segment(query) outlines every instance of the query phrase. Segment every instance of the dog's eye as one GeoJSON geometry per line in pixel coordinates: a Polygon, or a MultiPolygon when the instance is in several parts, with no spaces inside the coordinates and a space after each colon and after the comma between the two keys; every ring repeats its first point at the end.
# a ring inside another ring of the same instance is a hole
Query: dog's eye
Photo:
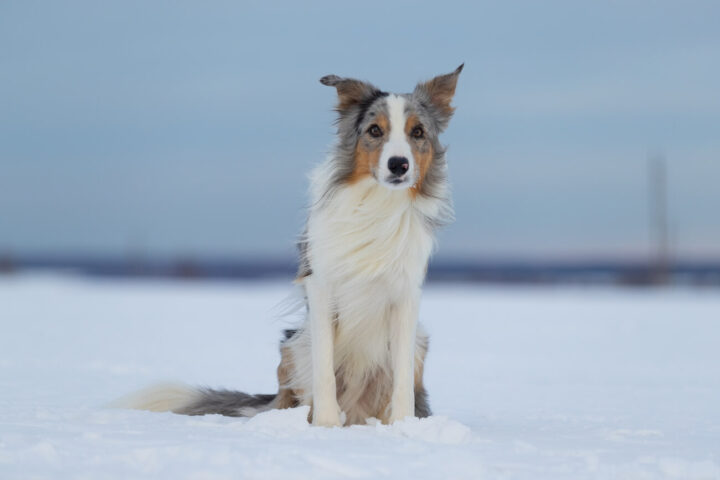
{"type": "Polygon", "coordinates": [[[369,127],[368,132],[372,137],[377,138],[381,137],[383,134],[381,128],[377,125],[374,124],[369,127]]]}
{"type": "Polygon", "coordinates": [[[411,136],[416,139],[419,139],[424,138],[424,131],[422,127],[423,126],[417,126],[413,128],[411,132],[411,136]]]}

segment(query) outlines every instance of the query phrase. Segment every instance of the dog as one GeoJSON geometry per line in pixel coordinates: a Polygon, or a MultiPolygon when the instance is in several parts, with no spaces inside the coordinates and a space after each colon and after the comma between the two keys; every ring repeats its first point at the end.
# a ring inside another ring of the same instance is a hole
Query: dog
{"type": "Polygon", "coordinates": [[[301,327],[286,331],[280,345],[281,361],[277,371],[279,390],[277,394],[255,395],[238,392],[164,384],[128,397],[120,405],[126,407],[191,415],[220,414],[230,416],[252,416],[262,411],[309,405],[311,424],[328,427],[365,423],[371,417],[387,424],[412,416],[425,417],[432,415],[423,383],[423,369],[429,338],[418,322],[418,306],[429,259],[434,247],[434,230],[453,219],[444,146],[438,141],[455,111],[451,104],[464,63],[452,72],[418,84],[411,94],[391,94],[363,81],[330,75],[320,79],[321,84],[337,89],[337,141],[331,155],[311,173],[311,204],[306,226],[299,243],[300,259],[297,281],[303,292],[306,315],[301,327]]]}

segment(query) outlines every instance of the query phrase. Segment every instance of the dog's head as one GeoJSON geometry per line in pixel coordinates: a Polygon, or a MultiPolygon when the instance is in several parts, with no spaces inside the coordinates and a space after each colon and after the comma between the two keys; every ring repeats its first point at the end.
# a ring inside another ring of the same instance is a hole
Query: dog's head
{"type": "Polygon", "coordinates": [[[382,91],[367,82],[330,75],[323,77],[320,83],[337,88],[339,101],[336,109],[339,115],[338,123],[339,149],[343,163],[340,167],[342,180],[351,183],[370,176],[389,189],[413,189],[417,192],[428,188],[425,184],[431,183],[434,167],[443,160],[444,150],[437,137],[447,126],[454,110],[451,104],[459,75],[465,65],[460,65],[455,71],[418,84],[411,94],[393,94],[382,91]]]}

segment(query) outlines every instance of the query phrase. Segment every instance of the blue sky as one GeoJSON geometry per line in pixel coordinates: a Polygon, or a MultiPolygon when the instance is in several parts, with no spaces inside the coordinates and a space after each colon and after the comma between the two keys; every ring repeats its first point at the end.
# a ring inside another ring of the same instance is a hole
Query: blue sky
{"type": "Polygon", "coordinates": [[[324,157],[332,140],[334,91],[317,83],[321,76],[332,73],[366,79],[389,91],[410,91],[417,82],[466,63],[456,94],[457,113],[446,135],[458,221],[441,234],[440,255],[447,257],[512,258],[561,258],[581,256],[639,256],[649,252],[647,156],[661,151],[668,164],[671,238],[675,255],[682,258],[720,256],[720,38],[720,5],[716,2],[312,2],[62,2],[5,1],[0,4],[0,252],[192,255],[289,255],[303,221],[307,171],[324,157]]]}

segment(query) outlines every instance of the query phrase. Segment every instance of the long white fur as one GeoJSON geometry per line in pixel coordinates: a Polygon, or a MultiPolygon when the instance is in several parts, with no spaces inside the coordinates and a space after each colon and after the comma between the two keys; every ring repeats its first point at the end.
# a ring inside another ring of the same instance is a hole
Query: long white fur
{"type": "Polygon", "coordinates": [[[107,406],[114,408],[122,408],[142,410],[157,412],[173,411],[182,409],[190,405],[199,399],[201,395],[198,390],[190,386],[179,383],[162,383],[141,390],[121,398],[107,406]]]}
{"type": "MultiPolygon", "coordinates": [[[[414,396],[413,385],[416,344],[424,341],[425,335],[417,326],[418,303],[426,266],[434,244],[434,239],[425,219],[436,215],[441,206],[434,200],[411,196],[408,190],[391,189],[370,177],[353,184],[337,188],[330,201],[320,201],[330,185],[331,161],[317,167],[311,178],[312,205],[307,230],[308,252],[312,274],[304,280],[309,306],[308,324],[290,343],[295,363],[295,374],[291,387],[306,393],[303,403],[312,404],[314,424],[333,426],[340,424],[339,412],[352,407],[364,392],[364,386],[371,376],[383,376],[392,387],[390,422],[414,414],[414,396]],[[342,369],[345,388],[341,398],[336,398],[335,369],[342,369]]],[[[405,116],[403,101],[391,99],[390,118],[392,132],[403,132],[389,141],[407,143],[404,133],[405,116]]],[[[402,152],[403,147],[395,144],[389,152],[402,152]]],[[[380,162],[387,161],[382,154],[380,162]]],[[[355,418],[363,412],[354,412],[355,418]]],[[[349,422],[358,420],[350,417],[349,422]]]]}

